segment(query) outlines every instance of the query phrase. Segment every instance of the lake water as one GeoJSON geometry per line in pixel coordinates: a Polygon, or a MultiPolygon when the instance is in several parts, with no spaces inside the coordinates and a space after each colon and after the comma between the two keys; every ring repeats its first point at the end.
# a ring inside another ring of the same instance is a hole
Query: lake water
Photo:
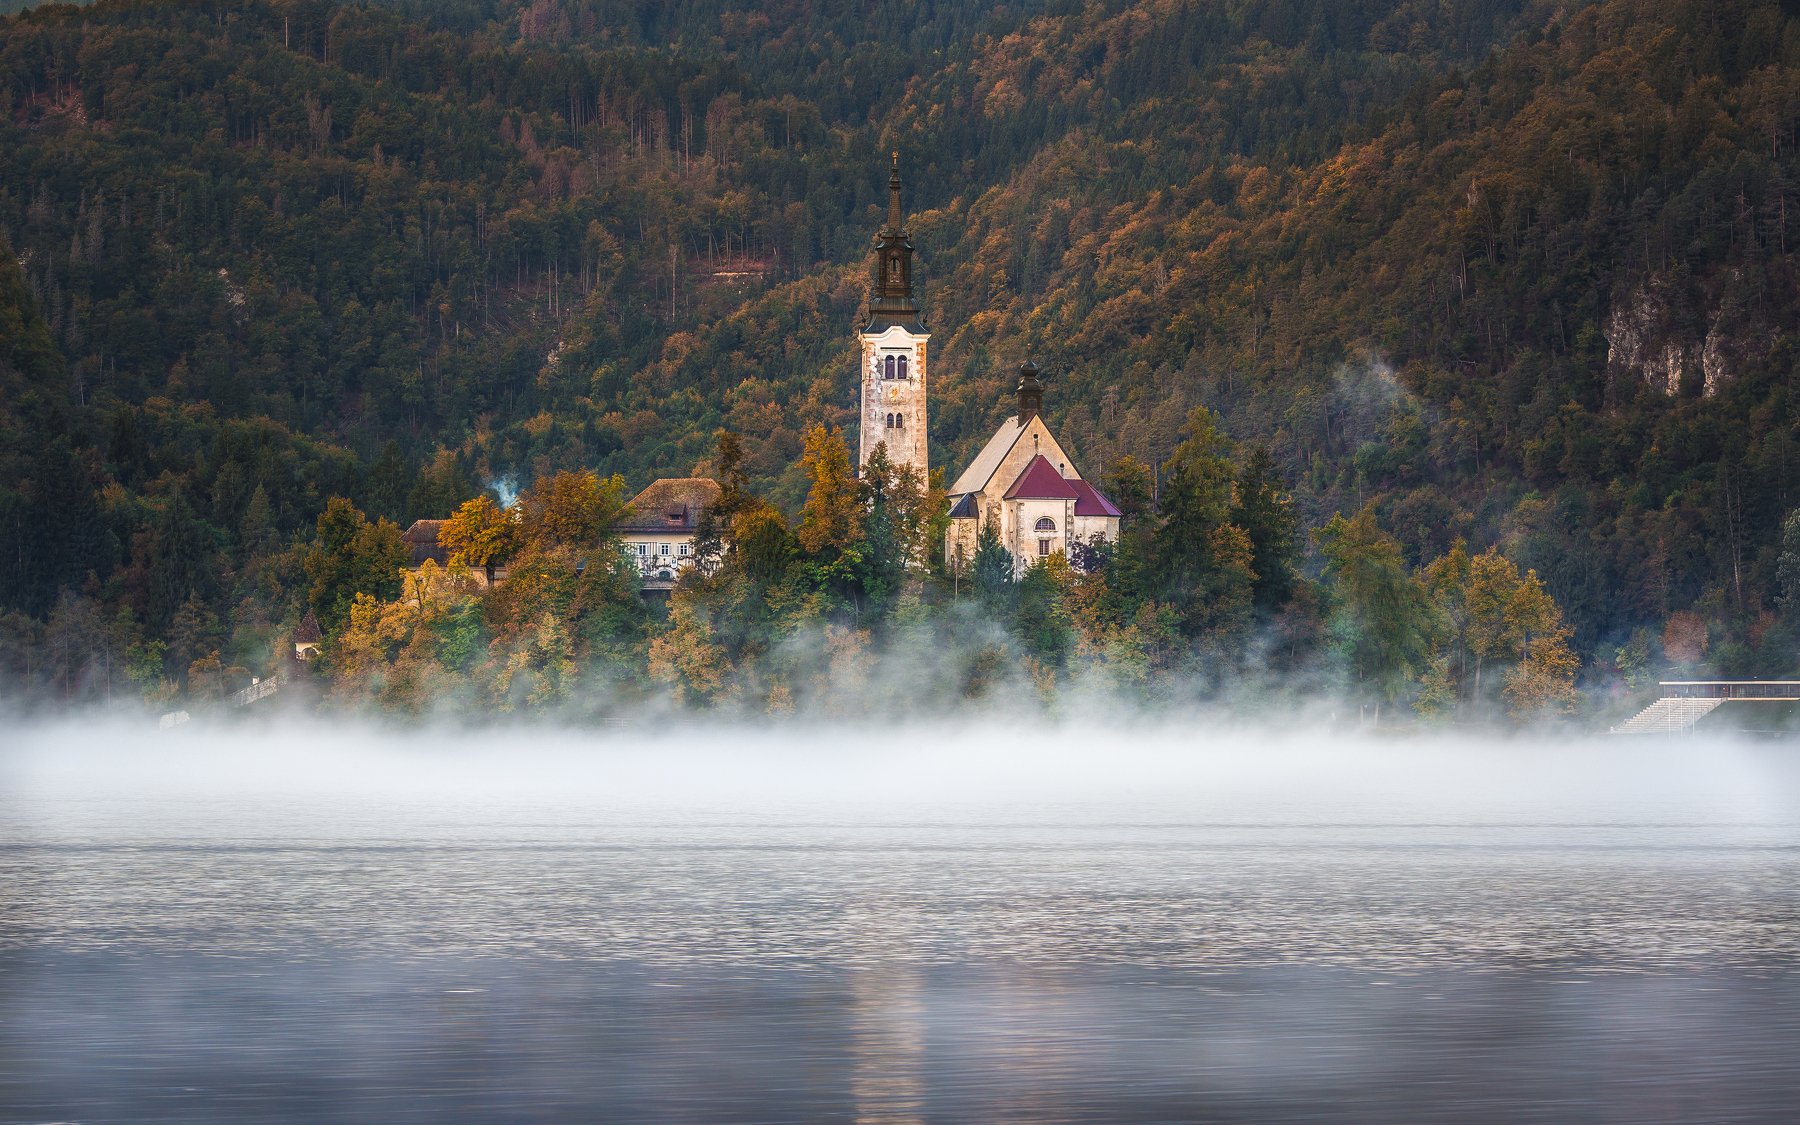
{"type": "Polygon", "coordinates": [[[1784,748],[1325,743],[1182,730],[1078,732],[1047,752],[1027,732],[860,738],[853,732],[758,734],[726,753],[727,732],[556,733],[494,748],[489,737],[201,732],[176,740],[67,727],[25,733],[0,766],[0,1121],[1493,1121],[1600,1122],[1793,1121],[1800,1093],[1800,772],[1784,748]]]}

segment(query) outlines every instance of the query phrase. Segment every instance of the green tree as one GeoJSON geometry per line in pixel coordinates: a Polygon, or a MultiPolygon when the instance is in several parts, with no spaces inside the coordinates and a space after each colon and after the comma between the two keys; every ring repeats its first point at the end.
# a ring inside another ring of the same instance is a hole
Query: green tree
{"type": "Polygon", "coordinates": [[[1254,446],[1237,478],[1234,503],[1229,518],[1231,523],[1243,530],[1251,546],[1252,600],[1259,609],[1270,610],[1285,604],[1292,595],[1297,578],[1298,543],[1296,536],[1299,520],[1291,497],[1267,446],[1254,446]]]}
{"type": "Polygon", "coordinates": [[[1001,543],[993,520],[987,520],[980,530],[969,569],[970,581],[980,603],[993,615],[1010,609],[1015,582],[1013,558],[1001,543]]]}
{"type": "Polygon", "coordinates": [[[1349,519],[1337,514],[1318,533],[1319,549],[1325,560],[1325,577],[1336,600],[1331,621],[1333,642],[1355,681],[1380,699],[1394,700],[1404,693],[1413,675],[1425,665],[1433,626],[1431,606],[1424,592],[1406,569],[1400,544],[1380,529],[1371,504],[1349,519]]]}
{"type": "Polygon", "coordinates": [[[1229,521],[1235,504],[1236,471],[1230,458],[1230,443],[1217,429],[1215,416],[1203,406],[1189,411],[1187,433],[1165,464],[1159,510],[1160,519],[1151,544],[1152,570],[1164,600],[1176,607],[1190,636],[1212,629],[1228,632],[1247,622],[1253,584],[1252,547],[1243,531],[1229,521]]]}
{"type": "Polygon", "coordinates": [[[367,594],[379,601],[392,600],[401,591],[401,572],[411,558],[395,524],[385,519],[372,523],[345,497],[332,497],[316,522],[316,539],[305,555],[305,573],[310,582],[309,601],[327,635],[338,631],[346,620],[356,594],[367,594]]]}

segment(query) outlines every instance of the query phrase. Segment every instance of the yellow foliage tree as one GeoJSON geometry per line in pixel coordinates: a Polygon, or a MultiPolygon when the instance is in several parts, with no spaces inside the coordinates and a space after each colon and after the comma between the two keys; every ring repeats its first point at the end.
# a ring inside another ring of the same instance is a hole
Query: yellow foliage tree
{"type": "Polygon", "coordinates": [[[626,507],[625,485],[622,477],[615,475],[604,480],[591,471],[562,471],[540,482],[521,496],[518,505],[523,536],[529,546],[541,550],[563,547],[586,549],[600,544],[626,507]]]}
{"type": "Polygon", "coordinates": [[[729,696],[729,661],[725,649],[713,641],[710,625],[694,605],[692,599],[677,591],[671,602],[670,628],[650,642],[649,671],[652,678],[669,686],[678,702],[686,704],[702,704],[719,701],[729,696]]]}
{"type": "Polygon", "coordinates": [[[511,510],[503,509],[485,494],[463,503],[438,531],[438,543],[449,552],[449,565],[482,569],[505,562],[518,549],[520,534],[519,522],[511,510]]]}
{"type": "Polygon", "coordinates": [[[815,556],[830,549],[841,550],[855,542],[861,535],[863,512],[844,440],[839,430],[815,424],[806,434],[802,463],[811,482],[796,535],[802,548],[815,556]]]}

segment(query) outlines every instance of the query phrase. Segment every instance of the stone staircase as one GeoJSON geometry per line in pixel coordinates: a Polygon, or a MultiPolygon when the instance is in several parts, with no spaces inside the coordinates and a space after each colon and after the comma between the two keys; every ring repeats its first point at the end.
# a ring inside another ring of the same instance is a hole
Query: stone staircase
{"type": "Polygon", "coordinates": [[[1619,735],[1679,734],[1689,732],[1698,721],[1726,701],[1718,698],[1696,698],[1670,697],[1659,699],[1623,723],[1610,729],[1610,734],[1619,735]]]}

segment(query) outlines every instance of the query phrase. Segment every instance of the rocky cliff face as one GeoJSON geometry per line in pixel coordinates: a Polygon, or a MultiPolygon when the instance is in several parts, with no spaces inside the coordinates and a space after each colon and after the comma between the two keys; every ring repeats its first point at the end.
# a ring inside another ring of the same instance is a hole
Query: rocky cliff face
{"type": "Polygon", "coordinates": [[[1608,345],[1608,374],[1613,378],[1637,378],[1658,393],[1673,396],[1688,392],[1710,398],[1748,365],[1767,355],[1776,338],[1775,330],[1748,310],[1741,271],[1733,269],[1709,287],[1682,287],[1666,277],[1649,279],[1613,308],[1602,330],[1608,345]]]}

